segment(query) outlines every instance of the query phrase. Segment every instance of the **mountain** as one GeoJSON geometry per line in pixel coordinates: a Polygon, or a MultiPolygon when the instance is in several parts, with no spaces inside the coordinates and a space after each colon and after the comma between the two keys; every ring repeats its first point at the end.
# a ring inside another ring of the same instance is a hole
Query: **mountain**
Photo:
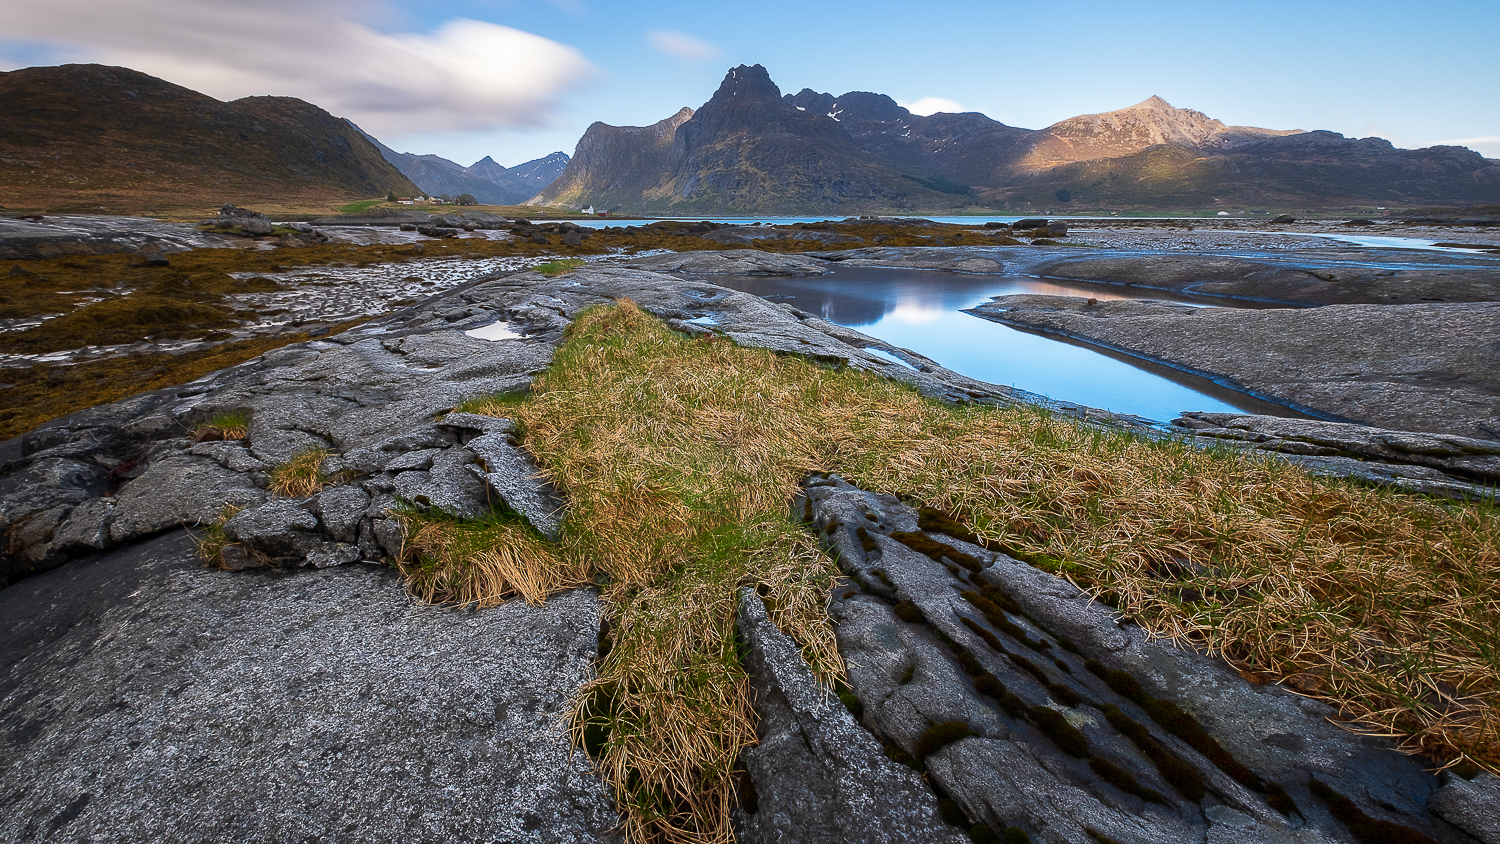
{"type": "Polygon", "coordinates": [[[229,202],[245,205],[319,205],[416,189],[350,124],[311,104],[288,97],[248,97],[228,103],[128,68],[76,64],[53,67],[36,67],[0,73],[0,194],[8,207],[60,210],[107,210],[140,213],[151,208],[203,209],[229,202]]]}
{"type": "Polygon", "coordinates": [[[783,97],[762,66],[733,67],[711,99],[694,113],[690,108],[649,127],[590,126],[560,178],[531,202],[657,213],[848,214],[882,211],[942,211],[975,206],[1021,210],[1050,208],[1140,210],[1257,206],[1308,208],[1371,204],[1476,204],[1500,200],[1500,163],[1458,146],[1404,151],[1379,138],[1354,139],[1326,131],[1277,130],[1227,125],[1200,112],[1178,108],[1155,96],[1125,109],[1067,119],[1039,131],[1008,126],[978,113],[915,115],[882,93],[852,92],[837,97],[807,89],[783,97]]]}
{"type": "Polygon", "coordinates": [[[1155,145],[1168,145],[1191,149],[1226,148],[1253,140],[1297,134],[1302,130],[1271,130],[1248,127],[1230,127],[1197,111],[1173,107],[1160,97],[1153,96],[1139,104],[1113,112],[1079,116],[1062,121],[1036,133],[1027,141],[1025,154],[1016,163],[1016,167],[1033,172],[1071,163],[1130,155],[1155,145]]]}
{"type": "Polygon", "coordinates": [[[710,100],[695,112],[687,108],[650,127],[617,127],[596,123],[587,130],[563,175],[534,201],[690,213],[844,213],[870,208],[913,209],[959,205],[966,188],[924,172],[903,173],[900,166],[863,147],[854,134],[887,135],[913,116],[896,105],[897,113],[884,114],[883,103],[871,102],[847,125],[836,108],[824,113],[821,99],[814,109],[786,101],[762,65],[733,68],[710,100]],[[884,123],[885,129],[864,131],[868,123],[884,123]]]}
{"type": "Polygon", "coordinates": [[[421,193],[432,196],[470,194],[483,204],[504,205],[519,204],[549,185],[562,171],[570,157],[559,151],[508,169],[487,156],[468,168],[440,156],[398,153],[350,122],[352,127],[377,147],[385,159],[413,182],[421,193]]]}

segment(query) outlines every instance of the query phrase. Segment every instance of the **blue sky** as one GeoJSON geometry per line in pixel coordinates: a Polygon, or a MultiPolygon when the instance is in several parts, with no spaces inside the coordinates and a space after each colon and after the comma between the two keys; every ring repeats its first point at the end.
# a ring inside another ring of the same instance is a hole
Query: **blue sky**
{"type": "Polygon", "coordinates": [[[258,94],[298,96],[354,119],[397,150],[439,154],[467,165],[487,154],[507,166],[560,149],[569,153],[590,122],[642,126],[704,102],[733,65],[763,63],[784,92],[872,90],[927,109],[979,111],[1010,125],[1039,128],[1071,116],[1126,107],[1154,95],[1229,123],[1274,128],[1328,129],[1352,136],[1379,135],[1405,148],[1457,141],[1500,159],[1499,0],[1430,0],[1426,3],[1258,0],[1254,3],[1148,2],[774,2],[735,3],[578,0],[470,0],[391,3],[380,0],[265,0],[248,9],[210,0],[0,0],[0,69],[78,60],[125,64],[221,98],[258,94]]]}

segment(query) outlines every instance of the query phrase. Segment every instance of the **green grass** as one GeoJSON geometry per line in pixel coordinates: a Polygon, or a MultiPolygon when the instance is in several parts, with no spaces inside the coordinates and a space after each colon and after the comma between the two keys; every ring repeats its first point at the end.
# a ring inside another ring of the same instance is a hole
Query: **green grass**
{"type": "Polygon", "coordinates": [[[560,259],[536,265],[533,269],[546,276],[553,277],[566,274],[585,264],[583,259],[560,259]]]}
{"type": "Polygon", "coordinates": [[[248,434],[250,419],[248,412],[232,411],[219,414],[210,420],[194,427],[194,438],[200,442],[212,440],[233,440],[244,439],[248,434]]]}
{"type": "Polygon", "coordinates": [[[1074,580],[1159,634],[1222,652],[1255,680],[1281,679],[1445,761],[1467,760],[1500,769],[1500,611],[1492,597],[1500,562],[1500,517],[1492,507],[1454,504],[1308,476],[1286,463],[1113,434],[1027,407],[949,407],[925,399],[907,386],[709,337],[686,339],[626,302],[582,313],[529,397],[471,401],[464,409],[514,418],[522,425],[526,446],[571,502],[560,543],[548,547],[524,532],[497,536],[484,550],[544,568],[533,592],[493,582],[466,595],[485,604],[586,580],[603,584],[610,625],[608,652],[574,707],[574,731],[617,792],[632,841],[728,842],[734,758],[754,736],[747,682],[732,636],[737,587],[750,584],[766,595],[775,622],[796,640],[818,675],[835,686],[842,669],[823,606],[836,569],[785,511],[802,478],[813,470],[838,472],[868,490],[897,494],[912,504],[958,517],[958,531],[1074,580]]]}
{"type": "Polygon", "coordinates": [[[387,202],[382,198],[361,200],[338,207],[337,212],[345,214],[356,214],[387,202]]]}

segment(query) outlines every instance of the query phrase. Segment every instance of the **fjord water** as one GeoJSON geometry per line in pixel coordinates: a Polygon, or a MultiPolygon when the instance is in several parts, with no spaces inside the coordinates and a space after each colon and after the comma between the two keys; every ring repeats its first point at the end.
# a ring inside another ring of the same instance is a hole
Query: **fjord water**
{"type": "Polygon", "coordinates": [[[1113,289],[1104,285],[1064,284],[1017,276],[982,276],[918,270],[845,267],[819,278],[712,277],[713,283],[787,303],[799,309],[926,356],[948,368],[974,378],[1088,406],[1165,421],[1185,410],[1299,415],[1289,409],[1173,369],[1029,333],[961,312],[988,301],[993,296],[1027,293],[1117,299],[1146,298],[1200,304],[1153,291],[1113,289]]]}

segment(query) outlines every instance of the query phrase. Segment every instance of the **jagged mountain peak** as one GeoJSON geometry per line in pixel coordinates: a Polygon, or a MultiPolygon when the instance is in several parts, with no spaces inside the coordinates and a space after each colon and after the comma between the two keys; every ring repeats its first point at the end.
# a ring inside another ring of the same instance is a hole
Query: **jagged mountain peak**
{"type": "Polygon", "coordinates": [[[765,67],[759,64],[749,66],[741,65],[729,70],[709,104],[734,98],[750,98],[758,100],[781,100],[780,88],[774,83],[765,67]]]}

